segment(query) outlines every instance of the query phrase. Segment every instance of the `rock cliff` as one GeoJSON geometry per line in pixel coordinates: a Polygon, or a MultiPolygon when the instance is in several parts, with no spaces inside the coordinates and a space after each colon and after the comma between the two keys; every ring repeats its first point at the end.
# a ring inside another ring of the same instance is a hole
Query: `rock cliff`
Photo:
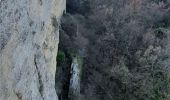
{"type": "Polygon", "coordinates": [[[0,100],[58,100],[55,90],[55,80],[56,62],[56,58],[58,46],[59,39],[59,26],[60,18],[62,14],[65,9],[65,0],[0,0],[0,100]]]}

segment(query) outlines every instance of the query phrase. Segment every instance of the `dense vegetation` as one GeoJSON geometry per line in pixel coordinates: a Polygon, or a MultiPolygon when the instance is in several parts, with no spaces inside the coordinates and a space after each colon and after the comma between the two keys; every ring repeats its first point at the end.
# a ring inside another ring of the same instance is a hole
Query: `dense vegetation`
{"type": "Polygon", "coordinates": [[[62,19],[61,24],[60,40],[59,49],[66,53],[70,58],[76,54],[80,55],[83,59],[83,74],[81,82],[81,88],[82,100],[170,100],[170,87],[169,58],[169,54],[168,56],[170,45],[169,37],[170,29],[170,0],[67,0],[67,13],[62,19]]]}

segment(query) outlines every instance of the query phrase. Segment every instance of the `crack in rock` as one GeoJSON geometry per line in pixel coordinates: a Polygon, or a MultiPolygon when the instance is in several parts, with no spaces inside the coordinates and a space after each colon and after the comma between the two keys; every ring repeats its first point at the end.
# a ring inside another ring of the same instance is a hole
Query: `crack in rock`
{"type": "Polygon", "coordinates": [[[42,76],[39,70],[37,62],[36,56],[35,54],[34,60],[35,66],[37,71],[39,84],[40,86],[39,87],[39,91],[42,98],[44,100],[43,94],[44,88],[42,78],[42,76]]]}

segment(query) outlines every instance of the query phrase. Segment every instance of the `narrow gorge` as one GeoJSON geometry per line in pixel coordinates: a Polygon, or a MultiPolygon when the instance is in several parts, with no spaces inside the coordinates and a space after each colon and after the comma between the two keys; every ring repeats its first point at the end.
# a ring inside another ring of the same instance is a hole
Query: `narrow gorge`
{"type": "Polygon", "coordinates": [[[0,100],[170,100],[170,27],[170,0],[0,0],[0,100]]]}

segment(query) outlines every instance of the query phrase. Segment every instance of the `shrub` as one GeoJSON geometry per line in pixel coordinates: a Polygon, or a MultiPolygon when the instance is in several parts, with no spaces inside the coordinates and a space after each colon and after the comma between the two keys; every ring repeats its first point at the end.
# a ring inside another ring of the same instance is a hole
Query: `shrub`
{"type": "Polygon", "coordinates": [[[167,29],[161,28],[157,28],[154,32],[156,37],[162,39],[166,38],[167,37],[166,30],[167,29]]]}
{"type": "Polygon", "coordinates": [[[62,51],[58,51],[57,58],[57,62],[60,62],[64,61],[65,57],[65,53],[62,51]]]}

